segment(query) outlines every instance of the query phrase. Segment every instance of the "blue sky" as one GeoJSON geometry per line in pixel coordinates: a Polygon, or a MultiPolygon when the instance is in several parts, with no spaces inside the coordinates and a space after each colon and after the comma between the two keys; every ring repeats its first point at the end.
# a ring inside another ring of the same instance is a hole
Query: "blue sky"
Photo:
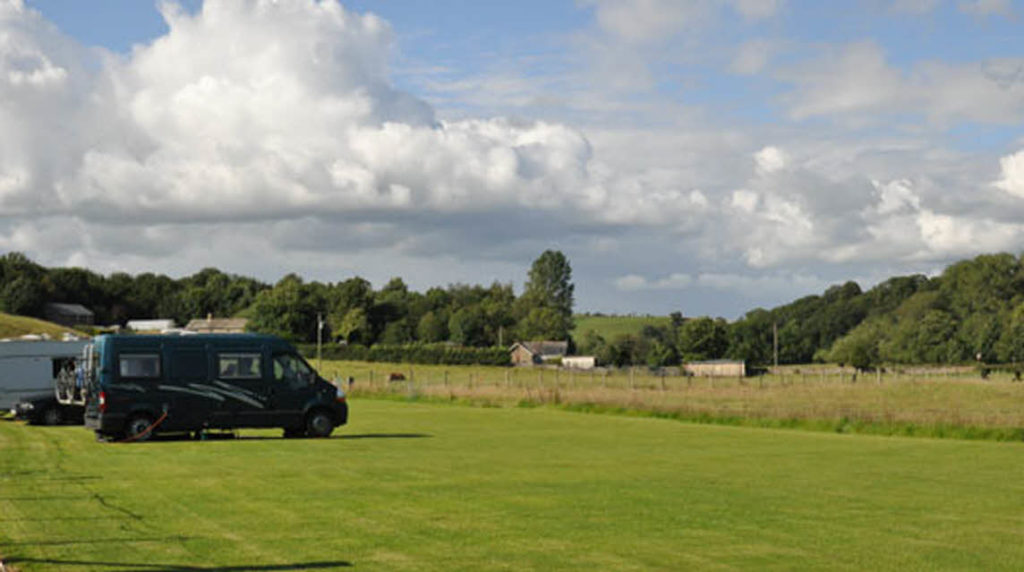
{"type": "Polygon", "coordinates": [[[147,0],[0,0],[0,31],[17,41],[0,44],[0,93],[10,104],[0,110],[8,147],[0,146],[0,250],[21,250],[46,264],[183,275],[211,265],[273,281],[293,270],[311,279],[336,281],[358,273],[379,285],[397,274],[418,288],[454,282],[523,282],[529,262],[548,247],[564,250],[574,265],[579,310],[737,316],[756,306],[772,306],[853,278],[866,287],[893,274],[934,273],[953,260],[988,251],[1021,252],[1024,214],[1024,6],[1012,0],[870,0],[826,3],[789,0],[579,0],[574,2],[356,1],[189,0],[165,17],[147,0]]]}

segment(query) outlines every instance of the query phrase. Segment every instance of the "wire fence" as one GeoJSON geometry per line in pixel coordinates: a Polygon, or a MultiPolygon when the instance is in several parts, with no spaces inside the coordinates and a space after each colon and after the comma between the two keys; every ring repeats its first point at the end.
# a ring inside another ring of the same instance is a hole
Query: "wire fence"
{"type": "Polygon", "coordinates": [[[650,412],[685,417],[701,417],[790,420],[847,420],[852,422],[963,427],[1024,428],[1024,383],[1016,382],[1011,375],[991,375],[984,379],[975,368],[890,368],[867,373],[833,366],[789,367],[774,369],[764,375],[748,377],[689,377],[672,370],[650,370],[646,368],[575,370],[551,368],[519,368],[431,366],[353,362],[325,362],[321,372],[349,391],[351,397],[378,396],[470,402],[483,405],[514,406],[551,404],[650,412]]]}

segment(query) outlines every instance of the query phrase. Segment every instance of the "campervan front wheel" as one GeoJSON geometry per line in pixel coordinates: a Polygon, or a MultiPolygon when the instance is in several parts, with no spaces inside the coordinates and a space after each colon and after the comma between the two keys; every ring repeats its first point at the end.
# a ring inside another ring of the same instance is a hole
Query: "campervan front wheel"
{"type": "Polygon", "coordinates": [[[153,420],[148,415],[140,414],[131,417],[125,425],[125,436],[127,440],[136,441],[144,441],[149,439],[152,435],[152,431],[147,433],[146,430],[153,424],[153,420]]]}
{"type": "Polygon", "coordinates": [[[322,438],[327,437],[333,432],[334,424],[329,414],[322,410],[318,410],[310,413],[307,419],[307,436],[317,438],[322,438]]]}

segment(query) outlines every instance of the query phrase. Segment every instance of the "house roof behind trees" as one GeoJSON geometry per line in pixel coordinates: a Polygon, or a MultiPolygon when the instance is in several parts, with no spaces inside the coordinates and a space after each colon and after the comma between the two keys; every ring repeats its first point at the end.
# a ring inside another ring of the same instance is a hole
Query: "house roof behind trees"
{"type": "Polygon", "coordinates": [[[244,318],[216,318],[208,317],[190,320],[186,327],[186,330],[202,333],[241,333],[245,331],[248,320],[244,318]]]}
{"type": "Polygon", "coordinates": [[[566,356],[568,349],[568,342],[564,341],[532,341],[528,342],[518,342],[511,347],[510,351],[514,349],[517,345],[524,348],[532,354],[543,358],[550,357],[557,357],[566,356]]]}
{"type": "Polygon", "coordinates": [[[139,319],[137,320],[128,320],[126,327],[134,331],[154,331],[159,332],[174,329],[176,325],[173,319],[139,319]]]}

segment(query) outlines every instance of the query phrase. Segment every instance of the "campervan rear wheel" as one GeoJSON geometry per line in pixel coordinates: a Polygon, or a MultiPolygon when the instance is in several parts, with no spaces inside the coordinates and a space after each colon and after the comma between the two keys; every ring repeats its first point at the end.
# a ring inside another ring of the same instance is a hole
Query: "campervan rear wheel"
{"type": "Polygon", "coordinates": [[[310,413],[307,418],[306,431],[308,437],[321,438],[327,437],[333,432],[334,424],[329,414],[322,410],[318,410],[310,413]]]}
{"type": "Polygon", "coordinates": [[[125,437],[130,440],[137,441],[144,441],[149,439],[152,435],[152,431],[146,433],[146,429],[153,425],[153,420],[148,415],[140,414],[130,418],[125,425],[125,437]]]}
{"type": "Polygon", "coordinates": [[[62,420],[59,408],[55,406],[52,406],[45,409],[40,417],[41,424],[51,426],[60,424],[62,420]]]}

